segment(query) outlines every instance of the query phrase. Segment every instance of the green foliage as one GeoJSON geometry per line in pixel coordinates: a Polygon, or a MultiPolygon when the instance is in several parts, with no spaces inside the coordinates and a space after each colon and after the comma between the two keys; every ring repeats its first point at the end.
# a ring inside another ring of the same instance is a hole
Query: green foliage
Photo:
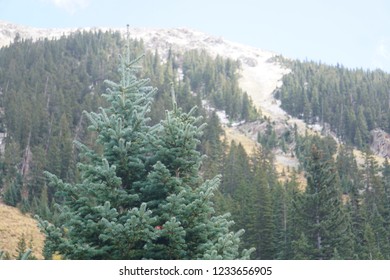
{"type": "Polygon", "coordinates": [[[277,139],[275,131],[271,123],[268,122],[267,125],[266,130],[264,134],[258,133],[258,138],[257,140],[262,146],[263,147],[269,150],[271,150],[277,146],[278,144],[278,139],[277,139]]]}
{"type": "Polygon", "coordinates": [[[10,260],[11,258],[8,252],[2,251],[0,251],[0,260],[10,260]]]}
{"type": "MultiPolygon", "coordinates": [[[[306,168],[307,187],[305,191],[296,202],[296,207],[302,234],[304,233],[305,239],[300,235],[301,240],[296,244],[300,244],[297,248],[301,248],[304,240],[307,240],[307,245],[312,249],[307,257],[311,259],[332,259],[336,248],[341,257],[345,259],[352,258],[353,246],[350,238],[352,235],[350,228],[349,221],[343,207],[338,179],[334,164],[331,159],[327,158],[321,150],[321,147],[312,140],[311,149],[305,164],[306,168]]],[[[297,252],[301,253],[301,249],[297,252]]]]}
{"type": "Polygon", "coordinates": [[[220,191],[224,194],[224,198],[218,200],[218,208],[227,209],[231,212],[236,223],[236,228],[245,228],[246,234],[242,237],[246,248],[252,246],[257,249],[254,255],[255,259],[271,259],[275,258],[276,250],[276,232],[274,214],[276,207],[277,200],[273,200],[274,189],[279,187],[273,165],[272,158],[262,150],[257,152],[255,156],[249,158],[241,144],[237,145],[232,141],[229,152],[225,159],[222,185],[220,191]]]}
{"type": "Polygon", "coordinates": [[[16,180],[5,190],[4,195],[4,202],[9,205],[13,206],[17,206],[21,201],[21,187],[22,185],[21,178],[22,177],[18,176],[14,179],[16,180]]]}
{"type": "MultiPolygon", "coordinates": [[[[301,194],[301,190],[298,190],[299,184],[298,184],[295,171],[293,172],[290,180],[288,180],[281,186],[275,189],[273,193],[274,197],[275,228],[275,252],[276,250],[275,258],[280,259],[301,259],[301,257],[297,251],[297,237],[302,238],[307,238],[305,237],[299,236],[300,232],[299,226],[299,216],[297,213],[295,205],[301,194]]],[[[304,252],[302,258],[308,258],[307,252],[304,252]]]]}
{"type": "MultiPolygon", "coordinates": [[[[6,202],[12,205],[23,205],[27,210],[41,215],[43,207],[41,200],[45,178],[42,174],[46,170],[69,182],[80,182],[80,177],[76,165],[78,158],[72,141],[76,140],[95,147],[96,133],[86,133],[87,119],[82,111],[96,112],[101,105],[106,106],[107,102],[99,93],[105,90],[104,79],[118,80],[118,73],[113,59],[124,45],[119,33],[96,31],[98,32],[80,32],[55,40],[40,40],[36,42],[29,40],[22,40],[0,50],[0,103],[5,113],[0,115],[0,130],[7,130],[6,147],[4,157],[0,163],[2,171],[0,180],[1,186],[7,194],[6,202]],[[23,204],[20,193],[23,188],[23,204]],[[24,173],[22,166],[28,167],[24,173]],[[25,158],[26,153],[31,156],[25,158]]],[[[149,76],[152,85],[159,88],[149,114],[151,124],[158,124],[165,116],[165,109],[172,109],[171,91],[172,85],[176,93],[176,101],[186,112],[196,105],[199,109],[194,115],[202,115],[209,125],[196,148],[208,156],[204,166],[208,178],[215,176],[219,171],[212,162],[222,157],[223,150],[220,138],[222,131],[217,117],[208,116],[202,108],[202,99],[212,100],[212,95],[204,92],[198,85],[197,75],[206,76],[212,68],[213,76],[219,76],[218,80],[226,85],[226,96],[230,96],[230,88],[234,89],[235,102],[242,99],[245,104],[245,108],[241,106],[231,115],[240,115],[240,111],[245,110],[245,116],[256,116],[254,108],[247,96],[238,89],[237,63],[220,58],[215,60],[208,56],[202,56],[202,63],[213,67],[209,68],[198,67],[197,60],[190,61],[193,52],[177,54],[170,50],[167,56],[162,57],[157,51],[153,53],[145,50],[142,42],[130,41],[130,48],[135,55],[145,52],[145,58],[142,62],[143,74],[138,73],[137,77],[149,76]],[[198,74],[194,76],[188,69],[196,69],[198,74]],[[187,70],[180,76],[179,68],[187,70]],[[229,77],[224,76],[229,72],[229,77]]],[[[51,212],[55,190],[49,185],[46,190],[48,208],[51,212]]],[[[207,84],[210,89],[217,81],[213,79],[207,84]]],[[[193,55],[200,58],[200,54],[193,55]]]]}
{"type": "MultiPolygon", "coordinates": [[[[36,257],[32,254],[33,250],[33,244],[32,246],[33,240],[31,239],[28,245],[30,247],[27,247],[27,243],[24,234],[23,233],[19,240],[16,250],[18,254],[16,257],[17,260],[36,260],[36,257]]],[[[1,260],[1,255],[0,258],[1,260]]]]}
{"type": "Polygon", "coordinates": [[[226,148],[224,143],[222,143],[221,137],[224,133],[223,129],[220,124],[219,119],[216,113],[217,112],[213,112],[210,117],[206,119],[207,121],[207,125],[204,130],[201,140],[202,141],[200,149],[201,153],[205,154],[207,156],[203,159],[203,163],[201,167],[201,170],[203,173],[204,178],[212,178],[221,172],[223,164],[223,159],[225,155],[226,148]]]}
{"type": "Polygon", "coordinates": [[[292,242],[293,258],[299,260],[309,260],[311,255],[314,250],[314,248],[310,245],[308,240],[304,233],[302,232],[298,239],[293,241],[292,242]]]}
{"type": "Polygon", "coordinates": [[[365,71],[361,69],[350,70],[338,65],[336,67],[310,62],[290,61],[284,60],[288,67],[292,69],[291,73],[283,77],[283,85],[277,93],[278,98],[282,101],[282,108],[292,115],[304,119],[306,123],[328,123],[333,131],[345,142],[363,148],[369,144],[370,137],[369,132],[375,128],[381,128],[390,133],[389,118],[390,104],[388,90],[390,79],[390,75],[380,70],[372,71],[365,71]]]}
{"type": "MultiPolygon", "coordinates": [[[[114,76],[111,70],[113,65],[108,58],[116,53],[120,45],[120,38],[119,33],[99,32],[94,33],[75,33],[68,37],[63,37],[57,40],[42,40],[35,42],[28,40],[22,41],[0,50],[0,86],[2,93],[2,107],[4,111],[2,122],[7,132],[6,144],[4,156],[4,175],[2,179],[7,196],[6,203],[23,207],[28,211],[40,211],[34,207],[38,204],[45,181],[42,172],[48,169],[62,178],[72,181],[77,181],[72,144],[73,139],[87,140],[85,135],[81,132],[84,125],[81,113],[83,109],[95,110],[102,100],[95,92],[103,87],[102,79],[114,76]],[[23,192],[23,202],[21,196],[19,192],[23,192]]],[[[48,203],[52,200],[54,189],[47,189],[48,203]]]]}
{"type": "Polygon", "coordinates": [[[204,182],[199,173],[202,157],[196,149],[205,125],[200,124],[201,118],[194,116],[195,108],[188,113],[183,113],[177,106],[175,98],[172,91],[173,109],[167,112],[164,120],[153,126],[147,124],[153,95],[157,91],[148,85],[149,80],[136,78],[136,65],[141,58],[131,59],[129,50],[119,67],[121,78],[119,83],[108,81],[109,88],[105,96],[110,106],[100,109],[100,113],[85,113],[91,124],[89,129],[96,132],[99,149],[92,149],[78,142],[84,161],[79,164],[82,181],[77,184],[65,183],[55,175],[46,173],[50,180],[50,186],[58,190],[57,194],[64,203],[60,206],[60,216],[58,226],[41,220],[41,226],[46,234],[45,257],[49,257],[56,252],[69,259],[225,259],[248,258],[252,250],[239,251],[240,237],[244,231],[232,232],[228,228],[233,224],[224,216],[214,216],[214,209],[211,199],[219,184],[219,177],[204,182]]]}
{"type": "Polygon", "coordinates": [[[183,57],[183,73],[190,78],[192,90],[201,94],[202,99],[210,100],[216,109],[224,110],[231,120],[240,120],[253,121],[259,117],[259,113],[256,109],[247,93],[242,91],[239,87],[238,82],[238,77],[237,72],[240,66],[238,61],[234,61],[230,59],[223,59],[219,55],[215,59],[211,59],[210,55],[205,51],[192,50],[185,53],[183,57]]]}
{"type": "Polygon", "coordinates": [[[337,160],[338,172],[340,175],[343,191],[348,198],[346,205],[347,212],[349,213],[355,246],[355,258],[364,259],[389,259],[389,209],[388,190],[387,186],[388,178],[388,161],[385,161],[383,168],[379,168],[370,151],[366,150],[364,163],[359,169],[350,149],[343,149],[340,150],[337,160]]]}
{"type": "MultiPolygon", "coordinates": [[[[241,249],[254,247],[258,250],[250,256],[257,259],[345,259],[390,259],[390,170],[388,160],[381,168],[368,151],[363,165],[359,166],[350,147],[338,144],[330,137],[320,138],[288,132],[277,138],[272,122],[268,123],[266,132],[258,136],[263,149],[249,156],[240,143],[221,143],[223,132],[216,113],[202,108],[204,101],[219,110],[225,110],[231,120],[256,120],[259,115],[247,94],[239,89],[239,63],[230,59],[213,58],[204,51],[195,50],[182,53],[145,51],[142,41],[130,41],[129,46],[135,57],[145,52],[144,59],[138,60],[137,69],[142,65],[142,73],[124,63],[115,72],[115,58],[124,44],[119,33],[80,32],[55,40],[17,40],[12,46],[0,49],[0,101],[0,132],[7,132],[6,147],[0,162],[0,186],[4,202],[40,216],[47,235],[44,251],[45,259],[60,254],[65,258],[164,259],[230,259],[248,257],[250,252],[241,249]],[[270,150],[278,146],[283,150],[295,140],[295,154],[301,163],[299,169],[306,173],[309,185],[305,192],[300,188],[295,171],[287,181],[279,182],[270,150]],[[105,95],[100,94],[106,87],[102,80],[120,80],[119,84],[108,83],[109,89],[105,95]],[[317,224],[312,215],[320,210],[322,219],[317,224]],[[319,232],[323,246],[319,249],[315,237],[319,232]],[[316,186],[327,186],[317,192],[312,189],[316,186]],[[313,153],[313,145],[319,151],[317,159],[313,153]],[[156,93],[149,85],[160,88],[156,93]],[[50,171],[43,177],[43,170],[50,171]]],[[[388,94],[389,76],[381,71],[351,70],[314,63],[286,62],[294,70],[283,78],[283,86],[277,93],[285,110],[309,123],[327,123],[343,142],[363,148],[369,143],[369,130],[378,127],[390,132],[390,115],[388,94]]],[[[29,249],[19,250],[28,256],[29,249]]],[[[3,252],[0,258],[10,258],[3,252]]]]}

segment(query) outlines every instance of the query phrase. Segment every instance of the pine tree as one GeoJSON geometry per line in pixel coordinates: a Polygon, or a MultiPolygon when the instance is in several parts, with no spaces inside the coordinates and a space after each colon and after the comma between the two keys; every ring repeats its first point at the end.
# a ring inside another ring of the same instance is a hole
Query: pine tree
{"type": "Polygon", "coordinates": [[[250,168],[247,154],[241,143],[237,145],[233,140],[231,143],[229,153],[228,153],[224,162],[223,178],[222,187],[222,192],[225,194],[234,195],[236,192],[240,184],[244,184],[246,185],[251,181],[249,180],[250,174],[250,168]]]}
{"type": "Polygon", "coordinates": [[[295,197],[301,193],[298,189],[299,184],[297,181],[296,173],[293,172],[290,180],[286,181],[283,186],[279,186],[276,188],[274,201],[275,200],[274,206],[275,218],[275,236],[276,258],[281,259],[292,259],[295,255],[295,258],[299,259],[293,251],[292,240],[299,237],[299,233],[295,234],[298,230],[296,220],[298,215],[294,211],[293,205],[295,197]]]}
{"type": "Polygon", "coordinates": [[[382,181],[384,189],[384,213],[385,211],[384,217],[386,221],[386,225],[390,230],[390,165],[388,159],[386,158],[384,163],[383,165],[382,172],[383,178],[382,176],[382,181]]]}
{"type": "Polygon", "coordinates": [[[208,117],[208,124],[204,132],[202,139],[202,152],[207,156],[204,161],[202,165],[202,169],[205,178],[212,178],[217,174],[221,173],[222,169],[223,162],[223,158],[225,154],[225,148],[224,144],[221,140],[221,136],[223,135],[224,131],[221,126],[218,117],[214,111],[211,116],[208,117]]]}
{"type": "MultiPolygon", "coordinates": [[[[390,250],[389,235],[388,231],[389,227],[388,216],[388,203],[386,181],[381,178],[380,173],[380,169],[371,152],[367,149],[365,153],[365,158],[362,182],[365,190],[362,196],[364,200],[363,214],[370,225],[372,230],[375,234],[374,238],[375,238],[380,253],[387,259],[390,255],[390,250]]],[[[385,163],[382,176],[386,178],[386,163],[385,163]]]]}
{"type": "Polygon", "coordinates": [[[227,215],[215,216],[211,199],[219,184],[219,177],[207,181],[203,181],[198,171],[203,160],[197,148],[203,128],[200,118],[194,116],[195,109],[188,113],[183,113],[177,106],[173,96],[173,110],[166,113],[166,119],[152,127],[148,125],[148,115],[155,90],[149,86],[147,79],[137,79],[136,74],[139,58],[131,60],[129,50],[121,62],[120,69],[121,79],[120,83],[108,82],[109,88],[105,97],[110,104],[109,108],[101,108],[99,113],[87,113],[91,129],[98,134],[97,143],[101,146],[97,151],[77,142],[84,160],[79,166],[82,179],[80,184],[69,184],[48,173],[51,186],[57,189],[57,198],[61,201],[59,221],[56,225],[41,220],[41,226],[46,234],[45,257],[50,258],[53,253],[58,253],[67,259],[225,259],[248,258],[252,250],[239,251],[242,230],[235,233],[229,230],[233,222],[228,220],[227,215]]]}
{"type": "Polygon", "coordinates": [[[4,195],[4,201],[7,205],[16,206],[21,202],[22,198],[21,193],[23,181],[21,175],[17,173],[16,177],[10,186],[5,190],[4,195]]]}
{"type": "Polygon", "coordinates": [[[306,260],[310,259],[312,255],[314,250],[311,243],[309,245],[309,241],[303,232],[302,232],[298,239],[293,241],[292,242],[293,259],[300,260],[306,260]]]}
{"type": "MultiPolygon", "coordinates": [[[[19,239],[17,246],[16,251],[18,254],[16,257],[17,260],[36,260],[36,257],[31,253],[33,252],[32,239],[30,241],[27,247],[27,244],[24,233],[23,233],[19,239]]],[[[1,255],[0,258],[1,260],[1,255]]]]}
{"type": "MultiPolygon", "coordinates": [[[[272,205],[272,196],[270,186],[267,180],[267,166],[261,161],[254,166],[254,178],[252,187],[254,188],[254,192],[255,204],[250,206],[257,212],[256,218],[257,232],[255,242],[257,250],[257,258],[262,259],[274,259],[275,245],[274,239],[275,229],[272,205]]],[[[259,156],[261,160],[265,160],[265,154],[260,152],[259,156]]]]}
{"type": "Polygon", "coordinates": [[[376,238],[375,239],[375,234],[373,230],[370,225],[370,224],[366,223],[364,227],[364,237],[363,241],[364,243],[363,252],[359,256],[363,259],[368,259],[372,260],[373,259],[377,260],[379,259],[383,259],[383,257],[377,244],[378,244],[376,238]]]}
{"type": "Polygon", "coordinates": [[[308,246],[312,249],[310,253],[309,259],[330,259],[334,257],[334,250],[337,249],[338,254],[343,258],[352,258],[353,246],[350,240],[351,236],[349,221],[343,207],[337,173],[331,160],[324,156],[318,145],[312,141],[311,150],[306,163],[307,188],[297,203],[297,212],[300,218],[301,230],[308,242],[308,246]]]}

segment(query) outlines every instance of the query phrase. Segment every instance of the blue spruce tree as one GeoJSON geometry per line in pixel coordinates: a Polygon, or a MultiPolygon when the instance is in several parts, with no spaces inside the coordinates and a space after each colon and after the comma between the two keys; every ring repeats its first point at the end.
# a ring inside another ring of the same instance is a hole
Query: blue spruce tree
{"type": "Polygon", "coordinates": [[[166,118],[154,126],[148,125],[148,116],[156,89],[149,87],[149,79],[138,79],[136,75],[139,68],[137,64],[142,57],[131,60],[129,48],[120,63],[121,82],[117,83],[107,81],[109,88],[105,96],[110,105],[108,108],[100,108],[100,113],[85,113],[91,124],[89,129],[96,132],[99,149],[92,149],[80,143],[76,143],[80,149],[83,161],[78,164],[81,176],[81,183],[69,184],[48,173],[50,184],[57,189],[57,196],[61,202],[58,206],[60,213],[57,224],[52,224],[47,221],[41,221],[42,230],[46,233],[45,256],[49,258],[56,253],[67,259],[228,259],[249,258],[252,250],[240,250],[240,237],[244,231],[233,232],[228,228],[234,223],[225,216],[214,216],[212,197],[220,182],[219,177],[207,181],[203,180],[199,173],[202,157],[196,149],[204,127],[200,118],[194,116],[195,108],[188,113],[184,113],[178,108],[173,94],[173,110],[166,112],[166,118]]]}

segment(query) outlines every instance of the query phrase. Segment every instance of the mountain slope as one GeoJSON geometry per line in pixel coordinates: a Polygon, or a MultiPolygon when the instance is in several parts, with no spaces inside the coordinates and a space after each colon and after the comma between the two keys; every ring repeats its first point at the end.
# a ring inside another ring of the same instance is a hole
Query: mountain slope
{"type": "MultiPolygon", "coordinates": [[[[118,29],[124,36],[129,35],[131,38],[142,39],[146,49],[153,51],[157,49],[164,61],[168,55],[170,48],[178,53],[194,49],[204,49],[212,56],[219,56],[239,61],[241,64],[239,84],[243,91],[246,91],[253,101],[254,105],[272,122],[284,127],[284,129],[291,129],[295,122],[298,126],[299,132],[304,133],[306,127],[303,121],[291,118],[285,111],[281,109],[278,101],[274,98],[273,93],[276,88],[281,86],[281,80],[284,75],[291,71],[280,64],[276,58],[277,54],[272,52],[228,41],[222,38],[213,36],[197,31],[184,28],[166,29],[134,28],[127,28],[118,29]]],[[[68,35],[72,32],[98,30],[97,28],[71,29],[42,29],[23,26],[0,21],[0,46],[6,45],[13,41],[15,37],[20,36],[20,38],[37,40],[44,38],[58,38],[64,35],[68,35]]],[[[235,127],[231,129],[225,128],[228,140],[234,140],[237,142],[242,142],[249,154],[253,151],[253,147],[257,146],[257,132],[255,132],[258,128],[251,126],[252,134],[246,132],[244,127],[235,127]]],[[[283,154],[279,154],[276,158],[282,169],[284,166],[295,167],[297,164],[297,160],[283,154]]],[[[109,28],[98,28],[104,31],[109,30],[109,28]]]]}
{"type": "MultiPolygon", "coordinates": [[[[216,37],[200,32],[184,28],[166,29],[128,28],[118,29],[123,35],[128,33],[131,38],[142,39],[147,49],[158,50],[163,57],[167,55],[169,50],[172,49],[178,52],[195,49],[203,49],[213,56],[220,56],[237,60],[241,62],[242,70],[240,84],[243,90],[247,92],[252,98],[255,104],[265,113],[272,116],[276,114],[280,116],[286,115],[273,100],[272,93],[280,83],[282,76],[290,71],[273,59],[277,54],[272,52],[228,41],[222,38],[216,37]]],[[[71,29],[42,29],[23,26],[0,21],[0,47],[7,45],[13,41],[17,35],[25,39],[59,38],[64,35],[79,31],[84,31],[97,30],[97,28],[71,29]]],[[[98,28],[104,31],[110,28],[98,28]]]]}

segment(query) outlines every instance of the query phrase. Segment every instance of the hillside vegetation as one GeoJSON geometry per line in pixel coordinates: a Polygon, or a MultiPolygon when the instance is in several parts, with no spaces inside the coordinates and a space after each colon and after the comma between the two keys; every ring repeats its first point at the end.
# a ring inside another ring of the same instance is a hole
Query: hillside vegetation
{"type": "MultiPolygon", "coordinates": [[[[250,257],[259,259],[390,259],[390,254],[390,167],[387,160],[380,167],[368,149],[363,149],[363,161],[357,163],[351,146],[338,144],[331,136],[319,137],[314,134],[303,134],[286,119],[273,120],[270,110],[262,117],[260,107],[240,87],[244,66],[241,61],[210,54],[205,50],[168,49],[164,53],[145,47],[143,40],[124,40],[118,32],[79,32],[53,40],[44,39],[36,42],[20,39],[0,50],[0,82],[1,96],[0,127],[4,137],[4,152],[1,156],[1,192],[5,203],[38,216],[47,236],[43,256],[49,259],[58,249],[65,258],[172,258],[236,258],[249,256],[245,249],[256,248],[250,257]],[[131,74],[123,76],[126,67],[116,65],[126,57],[126,41],[133,59],[145,54],[131,74]],[[127,88],[138,88],[137,78],[158,91],[147,97],[139,96],[127,88]],[[248,153],[241,143],[229,140],[243,138],[234,134],[241,129],[255,140],[248,153]],[[288,157],[295,159],[287,171],[275,164],[275,158],[288,157]],[[304,189],[299,184],[303,172],[307,182],[304,189]],[[128,251],[117,247],[118,241],[129,246],[128,251]],[[216,249],[212,252],[205,250],[206,243],[216,249]],[[137,240],[132,240],[128,232],[136,232],[137,240]],[[230,127],[225,135],[221,121],[230,127]],[[108,86],[115,94],[109,98],[108,86]],[[217,230],[218,221],[224,225],[217,230]],[[132,83],[125,82],[130,76],[132,83]]],[[[351,71],[338,67],[290,62],[291,73],[284,76],[283,85],[277,93],[285,110],[311,124],[328,124],[345,143],[363,148],[369,145],[368,131],[377,126],[388,132],[386,120],[389,111],[383,91],[389,88],[387,75],[380,72],[351,71]]],[[[287,118],[275,100],[271,107],[287,118]]],[[[211,42],[214,47],[223,43],[211,42]]]]}
{"type": "Polygon", "coordinates": [[[380,70],[374,71],[367,71],[360,69],[348,69],[339,65],[335,67],[312,62],[285,61],[286,65],[291,69],[291,73],[283,77],[283,86],[278,90],[276,95],[281,101],[281,107],[291,115],[302,119],[308,124],[319,123],[323,125],[328,124],[331,130],[344,142],[362,149],[370,144],[370,131],[379,128],[390,134],[390,96],[389,92],[390,82],[390,75],[380,70]]]}

